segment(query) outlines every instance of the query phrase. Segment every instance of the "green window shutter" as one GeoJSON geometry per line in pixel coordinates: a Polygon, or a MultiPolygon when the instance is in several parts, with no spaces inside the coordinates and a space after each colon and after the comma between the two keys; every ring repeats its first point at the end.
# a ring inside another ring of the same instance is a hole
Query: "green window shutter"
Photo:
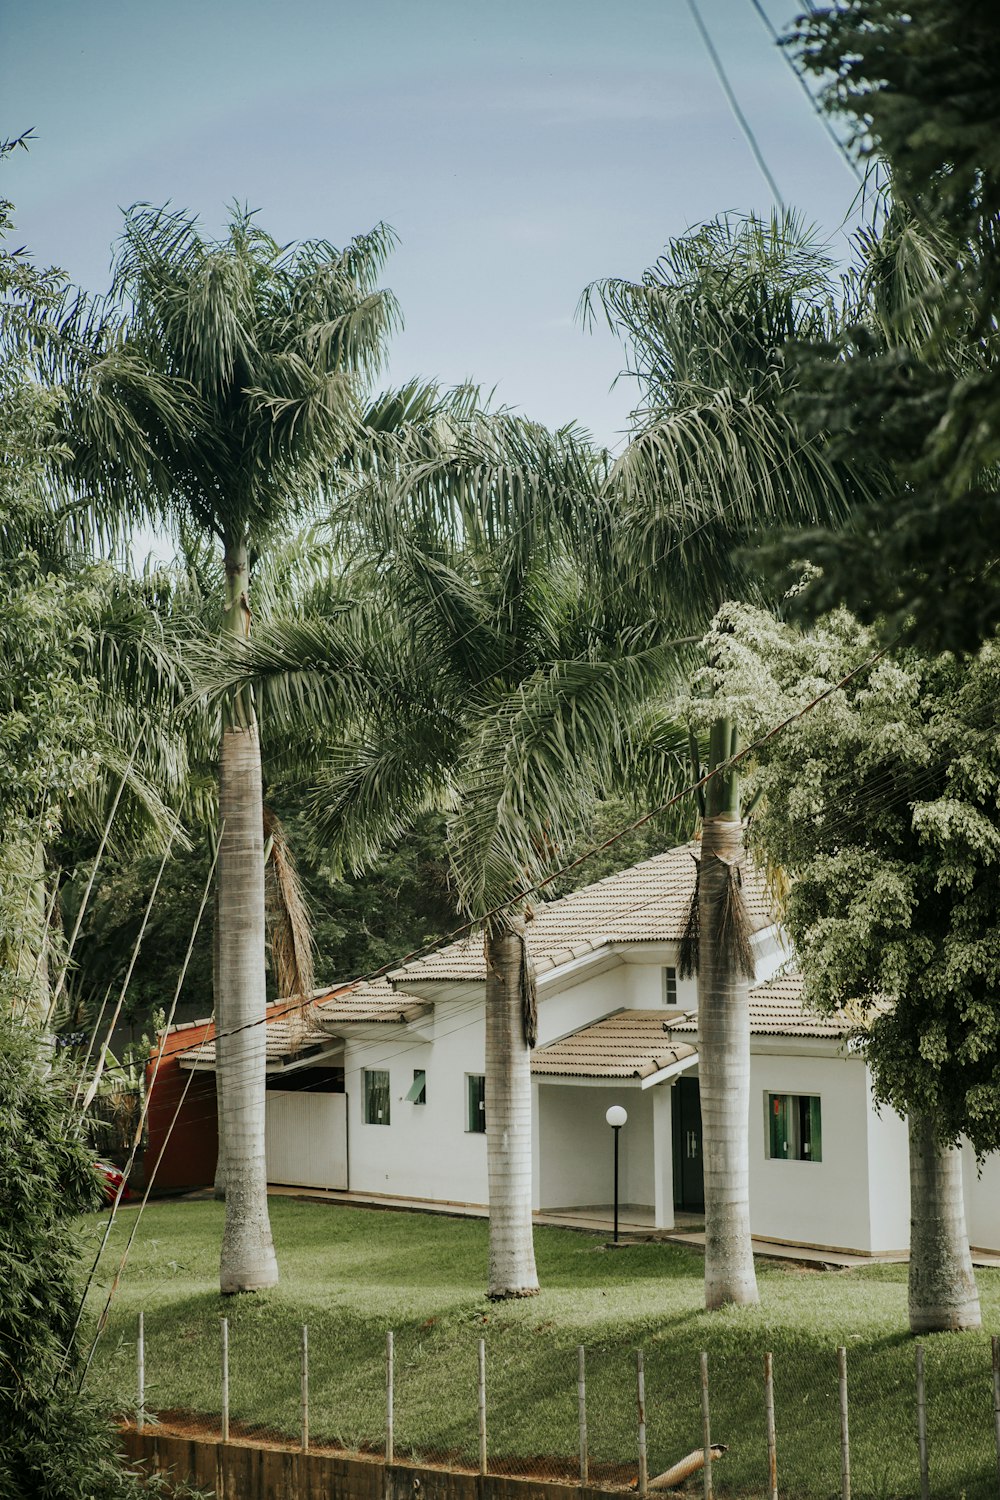
{"type": "Polygon", "coordinates": [[[421,1105],[426,1103],[426,1071],[422,1069],[414,1069],[413,1082],[405,1097],[410,1103],[421,1105]]]}
{"type": "Polygon", "coordinates": [[[468,1133],[485,1133],[486,1128],[485,1115],[485,1079],[483,1075],[468,1075],[467,1082],[468,1087],[467,1100],[467,1124],[466,1128],[468,1133]]]}
{"type": "Polygon", "coordinates": [[[790,1096],[771,1093],[768,1097],[768,1107],[770,1131],[770,1155],[772,1159],[787,1159],[789,1155],[790,1139],[790,1096]]]}
{"type": "Polygon", "coordinates": [[[364,1070],[365,1122],[369,1124],[390,1125],[390,1076],[388,1070],[364,1070]]]}
{"type": "Polygon", "coordinates": [[[778,1094],[769,1094],[765,1095],[767,1102],[769,1155],[771,1159],[785,1160],[822,1161],[821,1102],[819,1096],[778,1094]]]}
{"type": "Polygon", "coordinates": [[[808,1159],[815,1162],[822,1162],[821,1099],[817,1096],[812,1096],[809,1101],[809,1148],[808,1159]]]}

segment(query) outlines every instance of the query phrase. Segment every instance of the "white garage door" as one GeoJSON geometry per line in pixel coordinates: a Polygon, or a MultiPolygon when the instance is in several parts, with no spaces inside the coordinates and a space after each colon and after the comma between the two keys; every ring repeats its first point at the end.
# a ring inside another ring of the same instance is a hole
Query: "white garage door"
{"type": "Polygon", "coordinates": [[[346,1093],[281,1092],[271,1089],[266,1095],[266,1160],[268,1181],[275,1184],[344,1189],[348,1187],[346,1093]]]}

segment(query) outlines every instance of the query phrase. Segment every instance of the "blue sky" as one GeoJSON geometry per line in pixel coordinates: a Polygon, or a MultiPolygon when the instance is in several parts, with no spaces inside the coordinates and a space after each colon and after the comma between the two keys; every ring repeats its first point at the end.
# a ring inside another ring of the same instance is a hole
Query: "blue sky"
{"type": "MultiPolygon", "coordinates": [[[[552,425],[579,419],[604,443],[617,443],[631,402],[627,387],[609,388],[622,361],[611,336],[583,333],[574,314],[587,282],[606,275],[637,276],[670,236],[722,210],[769,212],[771,198],[718,86],[684,0],[287,0],[34,0],[0,12],[0,135],[35,127],[36,143],[4,171],[3,193],[16,204],[17,240],[91,290],[104,290],[121,208],[141,199],[193,209],[217,233],[233,198],[257,207],[264,226],[281,240],[320,235],[340,244],[380,219],[393,225],[402,240],[386,272],[406,315],[387,380],[418,374],[496,387],[499,398],[552,425]]],[[[854,198],[854,181],[813,115],[748,0],[700,0],[700,8],[783,196],[844,250],[840,226],[854,198]]],[[[764,0],[779,30],[795,15],[795,0],[764,0]]]]}

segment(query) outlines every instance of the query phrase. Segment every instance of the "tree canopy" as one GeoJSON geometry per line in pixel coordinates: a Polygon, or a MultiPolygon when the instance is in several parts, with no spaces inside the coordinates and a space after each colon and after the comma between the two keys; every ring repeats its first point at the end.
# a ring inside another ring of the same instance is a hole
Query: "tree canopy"
{"type": "Polygon", "coordinates": [[[808,1001],[825,1010],[842,1009],[857,1025],[857,1040],[872,1065],[876,1097],[902,1114],[914,1109],[932,1115],[943,1143],[967,1136],[981,1154],[1000,1148],[1000,940],[994,920],[1000,895],[1000,752],[997,735],[1000,655],[992,642],[965,664],[948,654],[929,658],[910,650],[875,659],[877,637],[841,610],[806,636],[751,607],[731,605],[718,616],[712,635],[713,664],[702,676],[713,711],[720,695],[753,738],[833,687],[828,697],[755,751],[749,790],[760,798],[748,831],[749,846],[787,888],[783,916],[804,973],[808,1001]]]}
{"type": "Polygon", "coordinates": [[[891,193],[903,214],[889,215],[888,242],[905,251],[897,239],[902,216],[939,252],[932,274],[882,254],[870,300],[848,317],[838,338],[804,361],[803,384],[811,394],[812,421],[834,434],[834,450],[882,475],[882,482],[850,527],[799,536],[786,551],[795,559],[808,556],[823,566],[823,576],[806,596],[816,610],[843,601],[868,623],[880,620],[887,635],[905,634],[930,649],[974,650],[1000,623],[1000,577],[996,565],[1000,517],[1000,102],[1000,16],[984,0],[847,0],[802,16],[790,41],[805,67],[817,75],[828,109],[849,117],[856,150],[889,172],[891,193]],[[895,277],[895,317],[879,316],[877,281],[895,277]]]}

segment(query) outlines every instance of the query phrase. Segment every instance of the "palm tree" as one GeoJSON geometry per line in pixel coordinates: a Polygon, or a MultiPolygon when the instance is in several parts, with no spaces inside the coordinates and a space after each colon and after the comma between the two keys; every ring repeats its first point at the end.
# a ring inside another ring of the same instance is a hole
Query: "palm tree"
{"type": "Polygon", "coordinates": [[[560,853],[587,822],[596,789],[609,784],[626,752],[631,710],[666,674],[671,658],[659,624],[626,627],[632,594],[614,601],[601,593],[585,560],[603,538],[603,462],[572,432],[551,433],[508,416],[480,416],[438,432],[436,453],[425,450],[372,492],[371,538],[376,510],[386,519],[381,540],[334,615],[272,626],[232,654],[222,685],[249,680],[270,717],[288,723],[304,715],[314,728],[337,726],[313,799],[316,824],[342,856],[359,870],[431,804],[448,810],[448,859],[459,912],[483,930],[486,964],[485,1056],[490,1227],[488,1296],[520,1297],[538,1290],[532,1240],[530,1055],[536,1029],[533,963],[524,937],[529,894],[560,861],[560,853]]]}
{"type": "MultiPolygon", "coordinates": [[[[641,562],[641,582],[653,604],[677,614],[680,628],[707,625],[725,599],[767,597],[752,549],[777,527],[844,515],[856,480],[828,460],[819,441],[805,439],[786,409],[790,383],[785,357],[790,342],[826,335],[831,323],[831,265],[809,231],[790,213],[763,222],[754,217],[716,219],[671,244],[639,283],[609,279],[584,292],[583,313],[591,320],[599,308],[629,349],[628,371],[642,387],[631,436],[610,477],[625,513],[619,529],[621,549],[641,562]]],[[[698,942],[687,946],[688,963],[699,975],[700,1088],[704,1139],[706,1222],[706,1307],[758,1301],[749,1223],[749,1035],[748,980],[754,976],[739,888],[743,854],[738,772],[726,768],[736,748],[732,725],[722,714],[710,728],[708,768],[717,773],[706,792],[696,904],[698,942]]]]}
{"type": "MultiPolygon", "coordinates": [[[[140,205],[127,212],[109,300],[95,311],[78,305],[66,309],[61,343],[71,354],[64,366],[64,425],[73,482],[103,513],[132,519],[155,512],[214,539],[222,563],[223,634],[243,640],[251,631],[251,572],[254,560],[315,499],[324,478],[349,452],[363,415],[356,384],[376,369],[397,316],[394,299],[376,284],[393,236],[383,224],[341,250],[322,240],[282,248],[245,210],[234,209],[225,239],[208,241],[190,215],[140,205]]],[[[221,1093],[225,1103],[226,1216],[219,1278],[223,1293],[274,1285],[278,1275],[267,1213],[263,1126],[265,909],[263,815],[258,721],[252,695],[237,690],[222,705],[218,790],[221,837],[217,872],[218,982],[216,997],[221,1093]]]]}

